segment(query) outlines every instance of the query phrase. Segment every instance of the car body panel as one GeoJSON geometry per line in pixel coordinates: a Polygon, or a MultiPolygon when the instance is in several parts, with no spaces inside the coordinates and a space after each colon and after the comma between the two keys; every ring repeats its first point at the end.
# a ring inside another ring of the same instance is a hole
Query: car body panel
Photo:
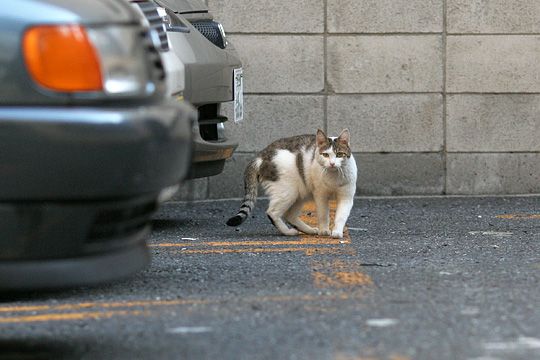
{"type": "Polygon", "coordinates": [[[172,10],[178,13],[201,12],[208,12],[208,7],[204,2],[197,0],[156,0],[161,6],[170,8],[172,10]]]}
{"type": "Polygon", "coordinates": [[[175,104],[159,103],[142,107],[85,108],[81,107],[60,108],[54,107],[0,107],[0,150],[3,165],[0,169],[0,200],[34,200],[126,197],[139,193],[152,192],[174,184],[185,176],[188,164],[185,160],[191,151],[190,134],[195,115],[189,107],[175,104]]]}
{"type": "Polygon", "coordinates": [[[161,52],[164,67],[167,74],[166,80],[167,94],[171,96],[177,95],[183,92],[185,88],[185,68],[184,64],[180,60],[173,51],[161,52]]]}
{"type": "Polygon", "coordinates": [[[19,0],[9,2],[9,6],[2,7],[2,15],[12,20],[9,21],[24,24],[28,26],[34,23],[45,24],[50,24],[65,23],[86,25],[133,23],[138,22],[138,18],[132,9],[126,4],[120,1],[108,0],[78,1],[68,0],[19,0]]]}
{"type": "Polygon", "coordinates": [[[239,59],[233,46],[229,45],[226,49],[221,49],[213,44],[201,34],[187,21],[185,21],[190,29],[190,33],[186,34],[176,33],[168,33],[170,41],[171,47],[176,54],[185,66],[185,82],[184,98],[197,107],[208,103],[225,102],[232,101],[234,96],[233,89],[233,70],[242,66],[240,59],[239,59]]]}

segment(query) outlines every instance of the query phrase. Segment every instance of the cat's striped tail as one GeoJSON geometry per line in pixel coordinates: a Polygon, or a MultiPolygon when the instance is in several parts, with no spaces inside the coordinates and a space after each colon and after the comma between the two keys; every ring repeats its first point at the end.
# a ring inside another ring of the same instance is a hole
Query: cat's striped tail
{"type": "Polygon", "coordinates": [[[261,162],[261,158],[256,158],[249,163],[245,170],[244,175],[244,185],[245,193],[244,197],[243,202],[238,213],[234,216],[229,219],[226,224],[230,226],[237,226],[243,223],[247,219],[254,208],[257,195],[258,188],[259,182],[259,169],[261,162]]]}

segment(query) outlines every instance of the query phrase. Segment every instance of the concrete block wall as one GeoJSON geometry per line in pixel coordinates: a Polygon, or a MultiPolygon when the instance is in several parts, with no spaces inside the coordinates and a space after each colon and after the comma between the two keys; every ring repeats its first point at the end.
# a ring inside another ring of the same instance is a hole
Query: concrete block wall
{"type": "Polygon", "coordinates": [[[245,165],[254,154],[271,141],[280,137],[317,131],[318,126],[333,135],[346,126],[352,131],[352,144],[359,167],[358,195],[371,195],[540,193],[540,0],[207,0],[210,10],[224,26],[244,63],[245,85],[245,123],[228,125],[228,132],[241,143],[222,175],[197,182],[197,198],[225,198],[242,196],[242,172],[245,165]]]}

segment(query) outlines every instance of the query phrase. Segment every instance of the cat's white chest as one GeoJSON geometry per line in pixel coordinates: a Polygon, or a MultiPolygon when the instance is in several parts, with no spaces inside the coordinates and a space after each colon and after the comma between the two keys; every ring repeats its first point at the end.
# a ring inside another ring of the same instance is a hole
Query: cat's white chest
{"type": "Polygon", "coordinates": [[[356,164],[354,158],[351,156],[346,167],[342,167],[342,171],[337,170],[331,171],[329,170],[325,172],[318,166],[314,167],[311,172],[312,178],[312,192],[320,191],[328,193],[335,193],[342,190],[349,193],[349,187],[353,192],[356,188],[357,170],[356,164]]]}

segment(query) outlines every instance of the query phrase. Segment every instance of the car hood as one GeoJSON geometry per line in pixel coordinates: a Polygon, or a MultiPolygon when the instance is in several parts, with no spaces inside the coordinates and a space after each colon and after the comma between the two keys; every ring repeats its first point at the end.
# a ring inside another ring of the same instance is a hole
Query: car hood
{"type": "Polygon", "coordinates": [[[154,0],[159,4],[164,7],[166,7],[178,13],[206,12],[208,12],[208,8],[203,1],[197,0],[154,0]]]}
{"type": "Polygon", "coordinates": [[[133,22],[137,21],[136,15],[129,5],[122,1],[106,0],[79,1],[67,0],[18,0],[7,6],[2,7],[2,17],[17,19],[21,22],[32,23],[72,23],[87,24],[120,23],[133,22]]]}

